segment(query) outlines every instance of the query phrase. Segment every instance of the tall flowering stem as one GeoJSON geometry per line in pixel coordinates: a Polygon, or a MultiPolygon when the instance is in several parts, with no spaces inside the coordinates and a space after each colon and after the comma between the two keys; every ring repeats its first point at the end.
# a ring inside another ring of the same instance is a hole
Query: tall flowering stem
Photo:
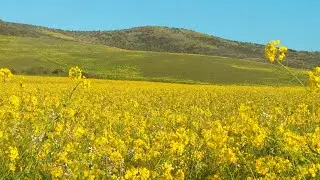
{"type": "Polygon", "coordinates": [[[280,62],[281,61],[276,60],[279,65],[280,65],[288,71],[300,84],[301,85],[308,91],[311,92],[301,81],[291,70],[280,62]]]}
{"type": "Polygon", "coordinates": [[[70,101],[75,91],[76,91],[79,86],[79,85],[83,85],[85,88],[89,88],[90,86],[90,81],[86,79],[86,77],[82,75],[82,71],[79,67],[75,66],[77,67],[71,67],[69,70],[69,78],[72,80],[77,82],[76,86],[72,89],[68,97],[68,101],[67,102],[64,106],[68,106],[67,105],[70,101]]]}
{"type": "Polygon", "coordinates": [[[287,49],[288,51],[287,47],[283,46],[280,46],[281,42],[280,40],[273,40],[269,42],[268,42],[266,46],[265,47],[265,56],[267,60],[269,60],[270,63],[276,62],[289,72],[299,83],[301,85],[308,91],[310,92],[315,91],[319,91],[320,89],[320,67],[314,68],[316,69],[312,72],[313,71],[308,72],[309,76],[309,78],[308,85],[310,89],[307,88],[307,87],[289,68],[282,64],[282,61],[284,61],[286,57],[287,49]]]}

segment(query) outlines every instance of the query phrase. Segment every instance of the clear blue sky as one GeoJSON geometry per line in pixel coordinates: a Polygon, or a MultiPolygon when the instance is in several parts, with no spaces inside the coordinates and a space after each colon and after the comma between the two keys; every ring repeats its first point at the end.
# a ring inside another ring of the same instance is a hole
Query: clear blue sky
{"type": "Polygon", "coordinates": [[[270,40],[275,39],[281,39],[284,44],[293,49],[316,51],[320,51],[320,0],[212,0],[0,0],[0,18],[6,21],[10,21],[71,30],[110,30],[127,28],[146,25],[154,25],[186,28],[228,39],[259,43],[265,43],[270,40]]]}

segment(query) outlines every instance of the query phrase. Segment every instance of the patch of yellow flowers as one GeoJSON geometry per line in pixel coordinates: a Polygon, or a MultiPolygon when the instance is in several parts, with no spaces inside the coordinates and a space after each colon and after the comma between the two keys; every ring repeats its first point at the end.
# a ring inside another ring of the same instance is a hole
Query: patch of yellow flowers
{"type": "Polygon", "coordinates": [[[320,178],[320,128],[320,107],[319,94],[310,94],[299,88],[287,87],[250,87],[190,85],[121,81],[92,80],[92,88],[82,88],[84,78],[78,68],[70,68],[70,78],[75,81],[65,78],[28,77],[22,80],[27,86],[19,87],[20,77],[13,78],[0,87],[0,162],[0,176],[4,179],[147,179],[301,179],[320,178]]]}
{"type": "Polygon", "coordinates": [[[310,88],[314,91],[320,91],[320,67],[315,67],[313,71],[309,71],[308,73],[309,75],[309,79],[308,84],[310,88]]]}
{"type": "Polygon", "coordinates": [[[5,68],[0,68],[0,80],[4,82],[9,81],[13,75],[9,69],[5,68]]]}
{"type": "MultiPolygon", "coordinates": [[[[9,81],[13,76],[9,69],[0,69],[0,80],[7,83],[0,87],[0,169],[0,177],[4,179],[163,179],[300,179],[320,178],[320,94],[306,92],[299,88],[251,87],[234,87],[186,85],[141,82],[94,80],[94,88],[89,89],[91,83],[82,74],[80,67],[72,67],[69,71],[69,77],[72,81],[62,78],[31,77],[9,81]]],[[[270,41],[265,49],[267,59],[271,62],[277,61],[280,65],[286,56],[287,48],[283,46],[279,47],[281,41],[270,41]]],[[[320,68],[316,67],[309,75],[309,88],[316,90],[320,89],[320,68]]]]}

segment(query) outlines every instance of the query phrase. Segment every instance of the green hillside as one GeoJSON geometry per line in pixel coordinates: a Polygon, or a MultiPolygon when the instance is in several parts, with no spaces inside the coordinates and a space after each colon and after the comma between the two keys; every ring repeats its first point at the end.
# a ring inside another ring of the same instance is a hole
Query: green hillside
{"type": "MultiPolygon", "coordinates": [[[[235,58],[242,59],[247,59],[258,62],[265,62],[263,57],[264,51],[264,46],[262,45],[228,40],[188,30],[176,28],[149,26],[133,28],[124,30],[110,31],[68,31],[53,29],[25,24],[11,23],[0,21],[0,35],[10,35],[24,37],[31,37],[45,39],[62,39],[68,41],[77,41],[110,46],[130,50],[179,53],[198,54],[235,58]]],[[[289,50],[286,62],[288,66],[299,68],[311,68],[317,65],[320,65],[320,52],[312,52],[289,50]]]]}
{"type": "MultiPolygon", "coordinates": [[[[293,78],[278,66],[275,65],[244,60],[211,56],[156,52],[138,51],[130,51],[106,46],[74,41],[69,37],[58,33],[53,35],[61,37],[56,39],[48,38],[35,38],[29,37],[7,36],[0,35],[0,67],[8,67],[18,74],[46,75],[65,76],[69,67],[77,65],[85,70],[87,76],[98,78],[137,80],[159,81],[164,82],[197,83],[224,84],[250,84],[273,85],[288,85],[295,84],[293,78]]],[[[293,70],[300,76],[304,76],[303,71],[293,70]]]]}

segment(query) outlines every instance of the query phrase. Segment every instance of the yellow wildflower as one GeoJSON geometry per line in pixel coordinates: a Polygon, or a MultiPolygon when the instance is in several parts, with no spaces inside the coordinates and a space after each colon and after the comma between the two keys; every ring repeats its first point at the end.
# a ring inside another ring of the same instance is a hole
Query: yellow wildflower
{"type": "Polygon", "coordinates": [[[308,169],[308,171],[314,179],[315,176],[316,177],[318,170],[318,169],[315,164],[311,164],[308,169]]]}
{"type": "Polygon", "coordinates": [[[284,46],[281,46],[279,49],[280,53],[286,53],[288,49],[288,48],[284,46]]]}
{"type": "Polygon", "coordinates": [[[309,71],[308,73],[309,77],[308,81],[308,85],[312,91],[320,91],[320,67],[316,67],[313,71],[309,71]]]}
{"type": "Polygon", "coordinates": [[[75,66],[77,67],[71,67],[69,70],[69,78],[71,78],[73,80],[80,80],[82,77],[82,71],[79,67],[75,66]]]}
{"type": "Polygon", "coordinates": [[[83,127],[79,126],[81,127],[77,127],[77,129],[76,129],[74,134],[76,138],[77,137],[78,138],[85,134],[86,131],[83,127]]]}
{"type": "Polygon", "coordinates": [[[10,171],[15,171],[16,169],[16,167],[14,163],[9,163],[8,168],[10,171]]]}
{"type": "Polygon", "coordinates": [[[19,158],[19,153],[17,148],[15,147],[10,146],[9,149],[9,153],[8,151],[9,155],[8,155],[10,159],[10,161],[14,161],[19,158]]]}
{"type": "Polygon", "coordinates": [[[175,173],[175,179],[180,180],[184,180],[185,178],[184,172],[180,169],[175,173]]]}
{"type": "Polygon", "coordinates": [[[111,153],[109,159],[110,157],[110,160],[118,165],[119,165],[123,158],[121,154],[122,153],[117,152],[119,151],[115,151],[111,153]]]}
{"type": "Polygon", "coordinates": [[[10,104],[15,108],[18,108],[20,105],[20,101],[21,101],[19,97],[14,95],[13,95],[9,97],[10,104]]]}
{"type": "Polygon", "coordinates": [[[56,178],[61,177],[62,177],[63,173],[63,169],[60,167],[54,167],[51,171],[51,175],[56,178]]]}
{"type": "Polygon", "coordinates": [[[277,48],[275,43],[271,41],[271,42],[268,43],[265,48],[265,56],[271,63],[275,61],[274,60],[276,59],[277,52],[277,48]]]}
{"type": "Polygon", "coordinates": [[[13,75],[9,69],[5,68],[1,68],[0,71],[0,80],[4,82],[9,81],[13,75]]]}
{"type": "Polygon", "coordinates": [[[281,42],[280,40],[275,40],[277,41],[272,41],[268,42],[266,46],[265,47],[265,57],[268,59],[270,63],[274,62],[276,60],[283,61],[285,59],[287,50],[288,50],[287,47],[283,46],[282,45],[279,49],[279,46],[281,42]]]}
{"type": "Polygon", "coordinates": [[[58,122],[55,128],[56,133],[59,134],[60,134],[63,129],[63,124],[59,123],[58,122]]]}

